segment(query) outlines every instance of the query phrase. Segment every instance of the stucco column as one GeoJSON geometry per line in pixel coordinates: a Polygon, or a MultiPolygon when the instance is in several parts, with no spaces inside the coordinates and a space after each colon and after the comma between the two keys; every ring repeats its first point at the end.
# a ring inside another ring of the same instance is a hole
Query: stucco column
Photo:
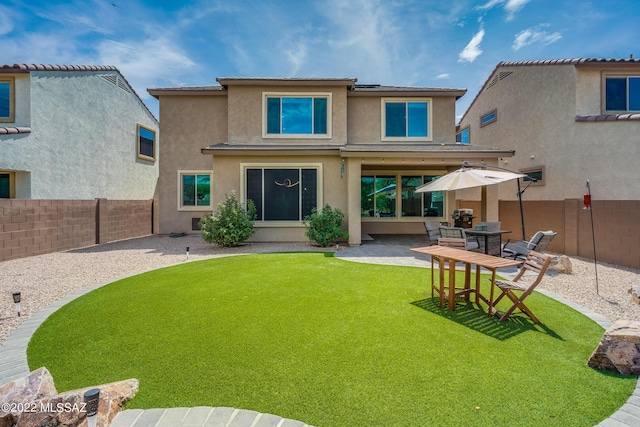
{"type": "MultiPolygon", "coordinates": [[[[499,221],[499,198],[498,185],[490,185],[485,187],[486,189],[486,219],[483,220],[492,222],[499,221]]],[[[499,185],[511,185],[515,186],[514,182],[509,181],[499,185]]],[[[482,195],[485,196],[485,194],[482,195]]]]}
{"type": "Polygon", "coordinates": [[[349,233],[348,242],[350,246],[357,246],[361,244],[361,164],[358,159],[352,158],[347,158],[346,163],[348,186],[348,231],[349,233]]]}

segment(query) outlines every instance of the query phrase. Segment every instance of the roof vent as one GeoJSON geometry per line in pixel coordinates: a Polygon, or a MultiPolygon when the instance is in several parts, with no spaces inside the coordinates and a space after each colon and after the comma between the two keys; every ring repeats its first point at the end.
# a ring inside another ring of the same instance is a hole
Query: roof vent
{"type": "Polygon", "coordinates": [[[113,85],[128,93],[132,93],[128,86],[122,78],[115,74],[106,74],[104,75],[100,75],[101,78],[113,85]]]}

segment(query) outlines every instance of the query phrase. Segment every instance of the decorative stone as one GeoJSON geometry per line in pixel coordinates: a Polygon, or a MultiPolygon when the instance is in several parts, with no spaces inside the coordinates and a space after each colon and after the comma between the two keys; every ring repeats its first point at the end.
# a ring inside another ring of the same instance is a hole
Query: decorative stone
{"type": "Polygon", "coordinates": [[[30,402],[48,396],[57,394],[53,378],[50,373],[45,367],[41,367],[25,377],[19,379],[8,383],[0,387],[0,402],[30,402]]]}
{"type": "Polygon", "coordinates": [[[547,268],[550,270],[560,272],[558,273],[571,274],[572,272],[572,265],[571,261],[569,257],[564,255],[559,255],[561,256],[553,257],[549,267],[547,268]]]}
{"type": "Polygon", "coordinates": [[[619,320],[606,330],[598,346],[589,359],[587,365],[593,368],[601,370],[606,370],[625,375],[640,375],[640,321],[624,320],[619,320]]]}
{"type": "Polygon", "coordinates": [[[0,412],[0,427],[24,426],[35,427],[55,426],[68,427],[74,427],[86,424],[86,412],[84,402],[84,392],[97,387],[100,391],[100,397],[97,418],[97,426],[108,426],[121,410],[123,405],[136,395],[140,385],[136,378],[93,387],[89,387],[58,394],[53,383],[53,379],[46,368],[40,368],[23,378],[7,384],[0,389],[0,402],[13,404],[12,412],[0,412]]]}
{"type": "Polygon", "coordinates": [[[632,298],[633,303],[638,304],[640,304],[640,286],[631,286],[633,287],[629,289],[628,293],[630,293],[632,298]]]}

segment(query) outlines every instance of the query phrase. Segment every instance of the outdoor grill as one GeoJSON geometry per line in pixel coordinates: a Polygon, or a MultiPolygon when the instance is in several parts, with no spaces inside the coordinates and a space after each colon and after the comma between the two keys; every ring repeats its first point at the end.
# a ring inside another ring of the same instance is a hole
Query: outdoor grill
{"type": "Polygon", "coordinates": [[[464,228],[472,228],[472,221],[475,217],[473,215],[473,209],[470,209],[455,209],[452,218],[454,221],[454,226],[464,228]]]}

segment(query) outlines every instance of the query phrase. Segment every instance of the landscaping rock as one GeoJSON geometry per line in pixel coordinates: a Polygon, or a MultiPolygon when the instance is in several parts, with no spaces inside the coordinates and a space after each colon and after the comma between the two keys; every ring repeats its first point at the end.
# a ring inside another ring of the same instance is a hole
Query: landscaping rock
{"type": "Polygon", "coordinates": [[[97,387],[100,391],[100,397],[97,418],[97,426],[108,426],[120,411],[125,403],[135,396],[139,388],[139,383],[137,379],[131,379],[93,387],[89,387],[58,394],[55,388],[52,377],[46,368],[40,368],[23,378],[9,383],[0,388],[0,402],[13,405],[11,412],[0,411],[0,427],[46,427],[50,426],[73,427],[85,425],[86,413],[84,402],[84,392],[97,387]]]}
{"type": "Polygon", "coordinates": [[[553,257],[549,267],[547,268],[550,270],[560,272],[558,273],[571,274],[572,272],[572,267],[571,260],[565,254],[560,256],[553,257]]]}
{"type": "Polygon", "coordinates": [[[587,363],[590,367],[601,370],[607,370],[616,373],[626,375],[640,375],[640,321],[624,320],[619,320],[606,330],[598,346],[589,359],[587,363]]]}
{"type": "Polygon", "coordinates": [[[632,300],[634,304],[640,304],[640,286],[632,286],[634,287],[630,288],[628,292],[631,294],[632,300]]]}

